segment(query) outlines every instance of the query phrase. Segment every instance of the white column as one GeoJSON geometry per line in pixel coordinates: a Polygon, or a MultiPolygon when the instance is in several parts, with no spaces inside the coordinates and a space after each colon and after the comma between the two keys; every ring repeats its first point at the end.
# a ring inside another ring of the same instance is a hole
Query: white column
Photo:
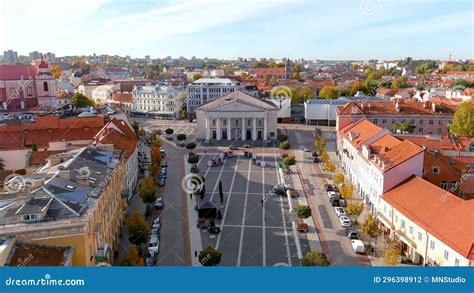
{"type": "Polygon", "coordinates": [[[222,119],[218,118],[216,120],[217,129],[216,138],[217,140],[221,140],[221,124],[220,126],[221,121],[220,120],[222,119]]]}
{"type": "Polygon", "coordinates": [[[256,119],[254,116],[253,121],[252,137],[253,142],[254,141],[257,139],[256,126],[256,119]]]}
{"type": "Polygon", "coordinates": [[[267,140],[267,117],[264,117],[263,120],[264,124],[263,122],[263,140],[267,140]]]}
{"type": "Polygon", "coordinates": [[[241,121],[242,133],[241,133],[242,135],[241,140],[245,140],[246,139],[245,134],[246,136],[245,129],[245,118],[242,118],[241,121]]]}
{"type": "Polygon", "coordinates": [[[231,118],[228,118],[227,121],[227,139],[230,140],[231,140],[231,118]]]}
{"type": "Polygon", "coordinates": [[[207,117],[206,118],[206,140],[207,142],[210,138],[211,121],[211,119],[207,117]]]}

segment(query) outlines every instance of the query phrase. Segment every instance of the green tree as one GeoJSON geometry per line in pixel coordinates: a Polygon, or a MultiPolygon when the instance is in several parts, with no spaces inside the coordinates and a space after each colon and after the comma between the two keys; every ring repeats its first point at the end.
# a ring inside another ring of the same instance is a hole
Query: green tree
{"type": "Polygon", "coordinates": [[[323,166],[323,168],[326,172],[331,173],[335,172],[335,166],[331,161],[331,160],[327,159],[329,160],[326,160],[323,166]]]}
{"type": "Polygon", "coordinates": [[[347,184],[343,184],[340,188],[340,192],[343,199],[348,200],[352,199],[353,194],[355,190],[355,188],[353,184],[351,183],[347,184]]]}
{"type": "Polygon", "coordinates": [[[383,258],[382,258],[385,265],[389,266],[393,266],[397,264],[401,256],[401,249],[400,245],[397,241],[393,240],[391,240],[387,248],[384,253],[383,258]]]}
{"type": "Polygon", "coordinates": [[[139,122],[138,122],[134,120],[131,124],[133,129],[136,134],[138,134],[139,128],[140,128],[139,124],[140,126],[139,122]]]}
{"type": "Polygon", "coordinates": [[[149,225],[145,219],[140,213],[139,211],[133,211],[131,215],[127,218],[125,222],[125,226],[127,230],[128,236],[130,243],[135,244],[137,247],[144,243],[148,240],[148,236],[150,232],[150,228],[149,225]]]}
{"type": "Polygon", "coordinates": [[[195,149],[196,148],[196,144],[192,142],[189,143],[185,145],[186,149],[191,150],[195,149]]]}
{"type": "Polygon", "coordinates": [[[171,128],[167,128],[165,131],[165,133],[169,136],[173,134],[174,132],[175,131],[171,128]]]}
{"type": "Polygon", "coordinates": [[[202,75],[199,73],[194,73],[192,76],[192,80],[194,81],[198,80],[202,78],[202,75]]]}
{"type": "Polygon", "coordinates": [[[326,147],[326,139],[324,137],[320,136],[319,136],[315,139],[314,144],[315,148],[318,154],[321,154],[326,147]]]}
{"type": "Polygon", "coordinates": [[[355,224],[357,224],[358,220],[358,218],[364,209],[364,207],[365,207],[363,203],[358,204],[360,205],[354,204],[348,204],[347,209],[348,213],[355,217],[355,224]]]}
{"type": "Polygon", "coordinates": [[[450,85],[451,88],[454,89],[458,89],[462,90],[466,88],[473,87],[474,87],[474,83],[471,83],[467,81],[464,79],[455,79],[450,85]]]}
{"type": "Polygon", "coordinates": [[[204,266],[216,266],[220,263],[222,255],[221,251],[216,250],[210,246],[208,246],[208,247],[201,251],[200,252],[198,256],[198,261],[204,266]]]}
{"type": "Polygon", "coordinates": [[[77,108],[95,107],[93,106],[95,105],[93,101],[81,93],[75,93],[73,96],[71,101],[73,106],[74,106],[77,108]]]}
{"type": "Polygon", "coordinates": [[[396,133],[400,132],[401,133],[413,133],[416,127],[415,126],[415,125],[407,123],[394,123],[392,126],[392,132],[396,133]]]}
{"type": "Polygon", "coordinates": [[[326,255],[322,252],[314,251],[310,251],[304,256],[302,265],[305,266],[330,266],[330,263],[326,255]]]}
{"type": "Polygon", "coordinates": [[[305,205],[297,205],[294,210],[296,215],[302,220],[310,217],[311,215],[311,209],[309,206],[305,205]]]}
{"type": "Polygon", "coordinates": [[[376,221],[374,216],[370,213],[369,213],[366,218],[362,226],[362,233],[365,235],[369,237],[369,244],[371,244],[373,238],[377,236],[379,233],[379,227],[376,221]]]}
{"type": "Polygon", "coordinates": [[[279,148],[283,150],[287,150],[290,149],[291,146],[289,142],[287,141],[283,141],[285,142],[281,142],[279,145],[279,148]]]}
{"type": "Polygon", "coordinates": [[[128,249],[126,254],[120,263],[121,266],[144,266],[144,261],[142,257],[140,257],[138,251],[135,246],[130,246],[128,249]]]}
{"type": "Polygon", "coordinates": [[[289,156],[285,158],[284,157],[283,163],[287,166],[291,166],[296,164],[296,158],[293,156],[289,156]]]}
{"type": "Polygon", "coordinates": [[[398,78],[394,80],[393,79],[392,86],[390,86],[394,89],[408,88],[408,78],[404,76],[402,76],[398,78]]]}
{"type": "Polygon", "coordinates": [[[37,144],[35,143],[33,143],[31,149],[32,147],[32,152],[37,152],[38,151],[37,144]]]}
{"type": "Polygon", "coordinates": [[[448,126],[451,133],[457,136],[470,136],[470,137],[474,136],[474,103],[466,101],[460,104],[457,110],[454,115],[452,122],[448,126]]]}
{"type": "Polygon", "coordinates": [[[176,137],[176,138],[178,141],[182,141],[186,140],[186,135],[184,134],[178,134],[176,137]]]}
{"type": "Polygon", "coordinates": [[[188,157],[188,163],[193,165],[194,167],[199,161],[199,156],[195,154],[190,154],[188,157]]]}
{"type": "Polygon", "coordinates": [[[319,93],[319,95],[321,98],[328,99],[337,99],[339,95],[339,93],[336,87],[334,86],[324,86],[319,93]]]}
{"type": "Polygon", "coordinates": [[[284,134],[278,134],[278,140],[281,142],[288,140],[288,136],[284,134]]]}

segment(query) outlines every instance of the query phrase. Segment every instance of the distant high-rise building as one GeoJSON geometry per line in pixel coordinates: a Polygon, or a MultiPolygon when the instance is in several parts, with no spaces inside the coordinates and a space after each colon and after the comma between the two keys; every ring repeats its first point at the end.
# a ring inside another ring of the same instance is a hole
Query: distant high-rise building
{"type": "Polygon", "coordinates": [[[9,51],[4,51],[4,62],[7,63],[17,63],[18,61],[18,54],[17,52],[12,50],[7,50],[9,51]]]}
{"type": "Polygon", "coordinates": [[[29,53],[29,58],[34,61],[35,60],[40,59],[42,54],[41,53],[37,51],[34,51],[29,53]]]}
{"type": "Polygon", "coordinates": [[[55,62],[56,60],[55,54],[50,52],[46,52],[48,53],[44,54],[44,58],[51,62],[55,62]]]}

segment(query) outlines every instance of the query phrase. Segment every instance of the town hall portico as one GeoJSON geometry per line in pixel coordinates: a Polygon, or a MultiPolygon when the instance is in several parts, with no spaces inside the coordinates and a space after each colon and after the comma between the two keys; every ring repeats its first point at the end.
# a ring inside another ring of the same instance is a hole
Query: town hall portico
{"type": "Polygon", "coordinates": [[[272,104],[241,92],[235,91],[215,100],[209,102],[196,109],[197,119],[197,140],[214,141],[267,141],[276,139],[277,131],[277,119],[278,109],[272,104]]]}

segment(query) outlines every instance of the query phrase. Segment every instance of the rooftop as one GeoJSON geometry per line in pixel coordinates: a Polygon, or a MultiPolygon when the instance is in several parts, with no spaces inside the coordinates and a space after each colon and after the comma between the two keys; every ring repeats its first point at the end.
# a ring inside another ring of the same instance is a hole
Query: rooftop
{"type": "Polygon", "coordinates": [[[443,115],[452,116],[454,113],[457,107],[453,105],[449,105],[445,103],[435,103],[435,111],[433,111],[432,103],[426,102],[400,100],[402,101],[388,102],[373,101],[367,102],[349,102],[343,107],[337,108],[338,115],[443,115]]]}

